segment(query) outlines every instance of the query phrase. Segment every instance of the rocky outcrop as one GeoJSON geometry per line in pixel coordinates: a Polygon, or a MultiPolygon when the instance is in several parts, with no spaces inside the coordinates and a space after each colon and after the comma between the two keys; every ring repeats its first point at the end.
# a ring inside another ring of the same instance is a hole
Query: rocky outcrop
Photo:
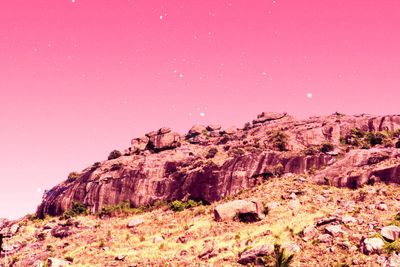
{"type": "Polygon", "coordinates": [[[353,150],[348,153],[340,160],[318,173],[314,178],[315,181],[321,184],[327,184],[342,187],[357,188],[365,184],[372,184],[379,181],[396,183],[400,183],[400,150],[395,148],[373,148],[371,149],[359,149],[353,150]]]}
{"type": "Polygon", "coordinates": [[[151,204],[158,200],[164,201],[193,199],[209,203],[237,193],[244,189],[251,188],[264,181],[286,173],[310,174],[310,178],[319,183],[353,188],[378,181],[400,183],[400,150],[394,146],[400,135],[394,132],[400,128],[400,116],[383,116],[377,117],[365,115],[351,116],[336,114],[324,117],[315,117],[304,120],[297,120],[286,114],[262,112],[253,123],[242,129],[230,128],[224,130],[218,125],[195,125],[184,137],[166,127],[148,133],[143,137],[133,139],[128,153],[118,158],[108,160],[84,170],[73,180],[68,180],[47,191],[36,213],[42,218],[45,214],[59,215],[70,208],[74,202],[82,202],[93,212],[97,212],[104,206],[118,204],[125,201],[136,207],[151,204]],[[361,149],[362,143],[367,141],[367,134],[358,146],[354,129],[367,132],[385,130],[391,131],[389,137],[379,144],[369,149],[361,149]],[[219,151],[213,159],[206,157],[211,146],[219,151]]]}

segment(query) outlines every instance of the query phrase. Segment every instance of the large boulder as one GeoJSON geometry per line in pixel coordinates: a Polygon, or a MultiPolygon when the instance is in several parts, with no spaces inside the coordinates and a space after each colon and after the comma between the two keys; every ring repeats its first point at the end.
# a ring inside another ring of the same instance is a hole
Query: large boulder
{"type": "Polygon", "coordinates": [[[217,221],[234,220],[238,220],[244,222],[251,222],[258,221],[265,218],[264,209],[263,204],[256,200],[237,200],[218,205],[214,210],[214,219],[217,221]]]}
{"type": "Polygon", "coordinates": [[[200,135],[208,130],[207,129],[204,125],[197,124],[193,126],[192,126],[187,135],[189,137],[193,137],[199,135],[200,135]]]}
{"type": "Polygon", "coordinates": [[[131,153],[136,153],[145,150],[148,143],[149,142],[149,138],[146,136],[144,136],[144,137],[132,139],[131,142],[131,153]]]}
{"type": "Polygon", "coordinates": [[[177,133],[172,132],[168,132],[166,133],[160,133],[151,137],[150,136],[149,144],[148,144],[150,149],[154,150],[155,152],[159,152],[164,150],[171,149],[178,147],[180,144],[181,136],[177,133]]]}
{"type": "Polygon", "coordinates": [[[381,230],[381,235],[385,238],[390,241],[394,241],[400,238],[400,227],[394,225],[390,225],[390,226],[383,227],[381,230]]]}

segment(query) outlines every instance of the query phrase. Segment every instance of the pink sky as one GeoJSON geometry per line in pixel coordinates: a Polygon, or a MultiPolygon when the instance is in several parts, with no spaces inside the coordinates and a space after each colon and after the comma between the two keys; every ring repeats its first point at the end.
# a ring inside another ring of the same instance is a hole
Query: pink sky
{"type": "Polygon", "coordinates": [[[202,1],[96,0],[13,0],[0,2],[0,160],[1,164],[0,217],[14,218],[34,211],[41,199],[42,189],[48,189],[65,179],[69,172],[82,169],[96,161],[104,160],[112,149],[127,149],[132,138],[165,125],[183,133],[196,122],[241,126],[262,111],[285,111],[300,117],[334,112],[388,114],[400,114],[400,0],[350,0],[344,1],[312,0],[240,1],[206,0],[202,1]]]}

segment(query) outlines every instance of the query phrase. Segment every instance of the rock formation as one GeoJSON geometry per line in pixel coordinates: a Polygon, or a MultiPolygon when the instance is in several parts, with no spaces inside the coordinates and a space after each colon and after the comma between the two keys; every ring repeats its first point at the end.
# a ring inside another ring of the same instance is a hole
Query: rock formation
{"type": "Polygon", "coordinates": [[[374,116],[366,115],[350,116],[337,113],[327,116],[298,120],[286,114],[263,112],[251,123],[247,123],[243,129],[223,129],[218,125],[194,125],[186,135],[178,134],[165,127],[132,140],[130,148],[120,157],[95,164],[85,169],[74,179],[69,179],[46,192],[42,202],[37,211],[37,216],[59,215],[72,207],[73,203],[83,203],[93,212],[99,212],[104,206],[114,205],[127,201],[134,207],[151,205],[157,201],[187,200],[192,199],[210,203],[255,186],[273,177],[280,176],[286,173],[306,174],[316,183],[353,188],[380,181],[388,183],[400,183],[400,151],[396,146],[400,136],[400,115],[386,116],[374,116]]]}

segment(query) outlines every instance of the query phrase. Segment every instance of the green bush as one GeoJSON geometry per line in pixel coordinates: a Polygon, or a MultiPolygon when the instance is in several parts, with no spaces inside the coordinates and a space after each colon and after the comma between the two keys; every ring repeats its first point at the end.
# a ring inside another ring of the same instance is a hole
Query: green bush
{"type": "Polygon", "coordinates": [[[280,151],[286,151],[288,150],[287,146],[288,138],[287,134],[285,133],[281,130],[277,130],[272,133],[272,141],[275,147],[280,151]]]}
{"type": "Polygon", "coordinates": [[[330,143],[325,143],[323,144],[322,144],[320,148],[320,152],[325,153],[329,152],[334,150],[334,146],[330,143]]]}
{"type": "Polygon", "coordinates": [[[201,201],[197,202],[193,200],[188,200],[187,202],[183,202],[178,200],[176,200],[169,203],[169,207],[172,211],[179,212],[184,210],[187,209],[199,206],[203,204],[201,201]]]}
{"type": "Polygon", "coordinates": [[[122,156],[122,153],[121,152],[117,150],[112,150],[114,151],[111,151],[108,157],[108,160],[116,159],[122,156]]]}
{"type": "Polygon", "coordinates": [[[124,216],[143,213],[143,209],[139,208],[135,208],[131,206],[131,204],[127,201],[125,201],[121,203],[116,205],[111,205],[103,207],[98,214],[98,218],[109,217],[124,216]]]}
{"type": "Polygon", "coordinates": [[[87,207],[84,203],[78,202],[74,202],[72,205],[71,209],[68,210],[63,213],[62,218],[63,219],[67,219],[75,217],[79,215],[87,215],[88,213],[87,207]]]}
{"type": "Polygon", "coordinates": [[[75,172],[72,172],[68,175],[67,182],[72,182],[79,178],[80,177],[79,173],[75,172]]]}
{"type": "Polygon", "coordinates": [[[368,143],[372,146],[383,144],[385,138],[387,138],[387,137],[384,133],[380,132],[369,132],[366,136],[365,138],[368,143]]]}
{"type": "Polygon", "coordinates": [[[186,206],[184,202],[177,200],[174,201],[169,204],[169,208],[173,211],[178,212],[185,210],[186,206]]]}
{"type": "Polygon", "coordinates": [[[390,255],[391,254],[394,252],[396,253],[400,253],[400,240],[396,240],[396,241],[390,243],[386,243],[383,249],[386,253],[390,255]]]}

